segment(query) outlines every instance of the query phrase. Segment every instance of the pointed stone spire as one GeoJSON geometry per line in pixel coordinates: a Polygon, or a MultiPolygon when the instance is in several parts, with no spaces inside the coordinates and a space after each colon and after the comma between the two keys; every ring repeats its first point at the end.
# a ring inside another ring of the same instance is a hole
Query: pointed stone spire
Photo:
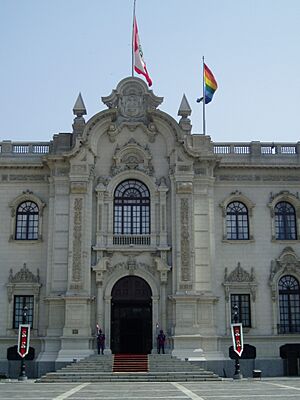
{"type": "Polygon", "coordinates": [[[192,111],[185,95],[184,93],[183,96],[178,112],[178,116],[181,116],[181,118],[179,122],[180,127],[187,133],[190,133],[192,127],[190,119],[187,117],[191,115],[192,111]]]}
{"type": "Polygon", "coordinates": [[[82,134],[84,130],[85,126],[85,120],[83,116],[87,114],[87,113],[82,97],[81,93],[79,93],[78,97],[74,105],[73,109],[73,113],[76,117],[74,119],[73,126],[72,124],[73,129],[74,139],[74,144],[75,142],[75,137],[82,134]]]}
{"type": "Polygon", "coordinates": [[[185,95],[184,93],[183,96],[178,112],[178,116],[182,116],[180,117],[186,118],[191,115],[192,111],[185,95]]]}
{"type": "Polygon", "coordinates": [[[78,117],[82,117],[82,116],[87,114],[86,110],[82,97],[82,96],[80,92],[73,108],[73,114],[77,116],[78,117]]]}

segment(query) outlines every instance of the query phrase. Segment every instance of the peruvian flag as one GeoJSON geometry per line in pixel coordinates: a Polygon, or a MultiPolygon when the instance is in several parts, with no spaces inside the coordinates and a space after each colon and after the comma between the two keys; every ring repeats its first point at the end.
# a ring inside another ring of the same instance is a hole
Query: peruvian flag
{"type": "Polygon", "coordinates": [[[134,65],[134,70],[139,74],[143,74],[146,79],[148,83],[149,87],[150,86],[152,85],[152,81],[149,75],[147,70],[145,61],[143,59],[143,53],[139,38],[137,24],[135,16],[134,15],[133,32],[133,43],[134,65]]]}

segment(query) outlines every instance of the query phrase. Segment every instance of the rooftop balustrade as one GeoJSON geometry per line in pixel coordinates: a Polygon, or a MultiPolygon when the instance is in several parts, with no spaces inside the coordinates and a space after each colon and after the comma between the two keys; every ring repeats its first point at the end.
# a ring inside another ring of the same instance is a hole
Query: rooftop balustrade
{"type": "MultiPolygon", "coordinates": [[[[226,142],[218,143],[216,142],[212,143],[214,154],[225,157],[230,156],[261,156],[265,157],[276,156],[296,156],[300,154],[300,142],[294,143],[268,143],[256,141],[248,143],[234,143],[226,142]]],[[[0,142],[0,155],[19,155],[23,156],[30,155],[45,155],[54,151],[53,142],[13,142],[8,140],[0,142]]],[[[66,147],[64,151],[68,151],[66,147]]]]}
{"type": "Polygon", "coordinates": [[[267,143],[254,141],[249,143],[213,143],[214,154],[224,156],[231,155],[229,156],[236,155],[241,156],[245,155],[258,156],[264,156],[283,155],[292,156],[300,154],[300,142],[294,143],[267,143]]]}

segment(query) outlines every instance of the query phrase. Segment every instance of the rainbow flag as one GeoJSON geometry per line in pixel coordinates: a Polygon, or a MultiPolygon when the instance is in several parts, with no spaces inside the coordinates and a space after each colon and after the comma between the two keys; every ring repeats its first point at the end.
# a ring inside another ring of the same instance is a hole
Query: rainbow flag
{"type": "Polygon", "coordinates": [[[213,96],[218,87],[217,83],[214,76],[211,71],[204,62],[204,87],[205,95],[204,93],[205,99],[205,104],[207,104],[212,101],[213,96]]]}

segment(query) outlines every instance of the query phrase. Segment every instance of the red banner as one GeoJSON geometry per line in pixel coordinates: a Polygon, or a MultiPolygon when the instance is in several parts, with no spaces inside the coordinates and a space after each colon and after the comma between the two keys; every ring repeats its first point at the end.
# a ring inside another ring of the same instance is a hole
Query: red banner
{"type": "Polygon", "coordinates": [[[30,331],[30,325],[24,324],[20,324],[19,326],[18,345],[18,354],[23,358],[27,355],[29,351],[30,331]]]}
{"type": "Polygon", "coordinates": [[[236,353],[241,357],[243,350],[243,339],[242,324],[240,323],[233,323],[235,324],[231,324],[231,329],[233,344],[233,348],[236,353]]]}

